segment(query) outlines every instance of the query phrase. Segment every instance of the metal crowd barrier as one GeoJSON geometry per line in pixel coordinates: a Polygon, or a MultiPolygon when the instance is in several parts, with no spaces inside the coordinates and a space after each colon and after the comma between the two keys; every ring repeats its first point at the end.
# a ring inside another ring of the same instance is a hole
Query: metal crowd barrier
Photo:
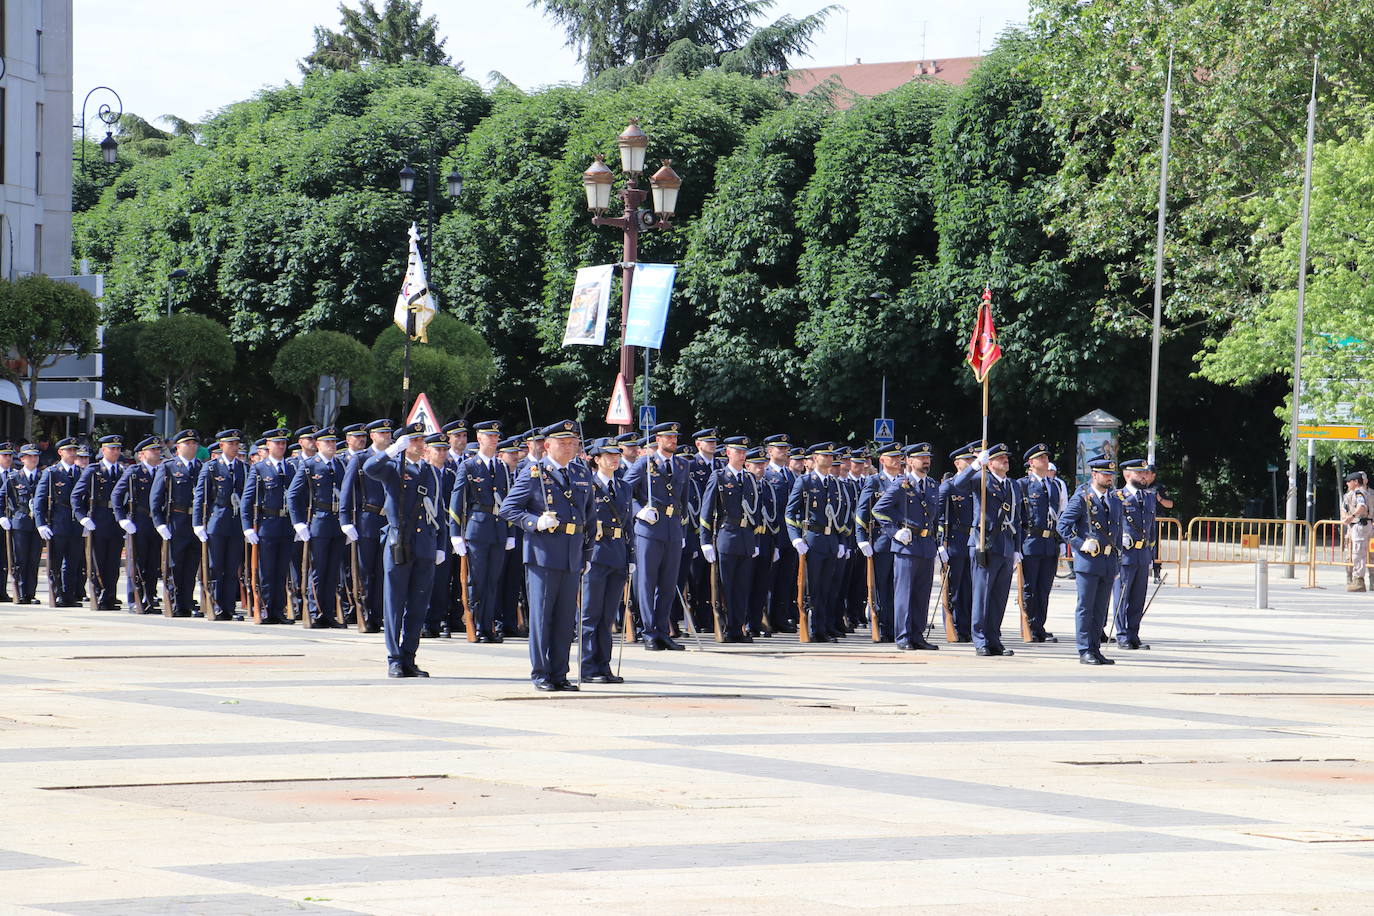
{"type": "MultiPolygon", "coordinates": [[[[1335,519],[1319,520],[1313,525],[1311,542],[1312,546],[1308,582],[1308,587],[1317,587],[1317,567],[1334,567],[1346,570],[1347,582],[1353,565],[1345,535],[1345,526],[1335,519]]],[[[1367,562],[1374,570],[1374,541],[1371,541],[1367,562]]]]}
{"type": "Polygon", "coordinates": [[[1197,517],[1189,522],[1183,547],[1183,582],[1190,585],[1192,564],[1254,564],[1262,557],[1269,563],[1309,567],[1309,582],[1311,577],[1311,526],[1304,520],[1197,517]]]}
{"type": "Polygon", "coordinates": [[[1181,587],[1183,583],[1182,578],[1184,555],[1182,525],[1178,519],[1170,517],[1156,517],[1156,562],[1164,566],[1172,566],[1176,568],[1175,584],[1181,587]]]}

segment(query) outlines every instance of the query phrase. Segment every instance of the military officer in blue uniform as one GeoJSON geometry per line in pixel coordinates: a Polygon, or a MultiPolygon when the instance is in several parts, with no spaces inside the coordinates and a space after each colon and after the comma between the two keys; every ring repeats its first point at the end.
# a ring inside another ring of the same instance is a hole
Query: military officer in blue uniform
{"type": "Polygon", "coordinates": [[[386,525],[382,550],[384,586],[384,627],[389,677],[428,677],[428,673],[418,668],[415,655],[430,603],[435,568],[445,561],[446,548],[442,539],[441,478],[428,457],[423,424],[415,423],[403,428],[386,452],[369,457],[363,466],[364,475],[382,484],[385,497],[386,525]]]}
{"type": "MultiPolygon", "coordinates": [[[[349,540],[341,534],[344,538],[338,588],[342,619],[347,622],[356,620],[357,608],[354,599],[352,550],[349,540]]],[[[366,450],[369,444],[368,436],[364,423],[352,423],[341,428],[344,438],[344,448],[336,452],[345,475],[353,457],[366,450]]],[[[342,525],[342,482],[341,485],[341,512],[340,517],[342,525]]]]}
{"type": "MultiPolygon", "coordinates": [[[[504,614],[501,629],[503,635],[524,638],[528,636],[527,617],[524,610],[526,603],[524,588],[523,533],[516,527],[508,526],[514,542],[509,550],[505,551],[498,594],[498,605],[504,614]]],[[[506,468],[508,480],[513,481],[517,475],[517,469],[520,459],[520,437],[513,436],[502,440],[498,446],[498,456],[506,468]]]]}
{"type": "Polygon", "coordinates": [[[72,491],[71,499],[74,516],[91,542],[91,568],[88,572],[95,595],[97,610],[118,610],[117,588],[123,542],[122,532],[113,513],[111,501],[115,487],[125,470],[120,461],[123,445],[122,436],[109,435],[99,439],[101,459],[87,466],[72,491]]]}
{"type": "Polygon", "coordinates": [[[150,507],[157,531],[167,549],[168,600],[172,602],[171,617],[188,617],[193,615],[195,583],[200,564],[199,543],[193,532],[192,513],[195,484],[202,464],[196,457],[200,445],[198,433],[189,429],[178,432],[173,438],[176,454],[159,465],[154,477],[150,498],[150,507]]]}
{"type": "Polygon", "coordinates": [[[3,519],[13,552],[12,565],[16,603],[23,605],[37,604],[36,592],[38,571],[42,540],[38,534],[32,506],[42,474],[39,470],[40,452],[36,445],[28,444],[19,448],[20,467],[11,469],[0,481],[0,519],[3,519]]]}
{"type": "Polygon", "coordinates": [[[939,486],[928,476],[932,454],[931,444],[923,442],[907,446],[902,450],[907,469],[904,475],[886,488],[873,507],[872,514],[887,539],[892,556],[895,635],[895,644],[899,649],[934,650],[940,648],[925,639],[940,524],[939,486]]]}
{"type": "Polygon", "coordinates": [[[879,642],[894,643],[893,547],[890,536],[872,517],[872,508],[889,487],[902,478],[904,461],[901,443],[893,442],[878,447],[877,454],[880,470],[864,479],[857,499],[855,516],[856,548],[873,566],[874,576],[873,597],[879,630],[879,642]]]}
{"type": "Polygon", "coordinates": [[[128,613],[147,614],[157,613],[157,590],[161,572],[160,555],[161,540],[156,531],[151,512],[151,491],[157,468],[163,459],[161,438],[155,436],[146,438],[139,443],[136,450],[138,461],[122,474],[112,494],[113,512],[120,527],[128,536],[133,574],[126,583],[128,613]]]}
{"type": "Polygon", "coordinates": [[[1033,642],[1058,642],[1057,638],[1046,630],[1048,606],[1059,558],[1060,543],[1056,529],[1057,518],[1064,508],[1061,489],[1056,481],[1049,477],[1049,446],[1039,442],[1023,454],[1028,474],[1017,481],[1021,505],[1024,534],[1021,546],[1025,610],[1033,642]]]}
{"type": "Polygon", "coordinates": [[[799,557],[786,532],[785,519],[786,509],[797,475],[790,465],[791,444],[787,434],[777,433],[766,436],[762,441],[769,462],[764,472],[763,483],[773,491],[773,502],[778,514],[780,529],[776,541],[777,557],[774,561],[769,589],[769,621],[773,632],[788,633],[796,632],[797,611],[796,604],[796,585],[799,557]]]}
{"type": "Polygon", "coordinates": [[[1121,494],[1112,488],[1116,472],[1115,462],[1110,459],[1096,459],[1088,462],[1091,481],[1079,487],[1070,499],[1058,522],[1058,533],[1073,546],[1077,601],[1075,610],[1076,640],[1080,663],[1087,665],[1107,665],[1115,663],[1101,653],[1100,640],[1105,624],[1112,585],[1118,572],[1123,534],[1121,494]]]}
{"type": "Polygon", "coordinates": [[[699,517],[701,536],[701,550],[707,563],[715,566],[720,579],[720,598],[723,606],[716,609],[723,641],[729,643],[754,642],[748,630],[748,613],[753,581],[754,561],[759,554],[760,492],[758,481],[744,468],[751,441],[745,436],[735,436],[724,439],[727,464],[714,470],[708,478],[703,492],[699,517]]]}
{"type": "Polygon", "coordinates": [[[971,642],[972,616],[971,554],[969,546],[969,535],[973,525],[973,500],[971,496],[954,491],[952,478],[971,463],[980,447],[979,442],[973,442],[952,451],[949,456],[954,466],[954,471],[946,474],[940,485],[942,512],[941,546],[937,555],[944,567],[946,581],[945,594],[953,617],[957,642],[971,642]]]}
{"type": "Polygon", "coordinates": [[[635,512],[635,536],[634,553],[636,560],[635,588],[642,621],[645,648],[649,650],[679,650],[684,648],[669,636],[670,616],[675,602],[685,539],[683,519],[691,484],[688,462],[676,455],[681,426],[674,421],[657,424],[649,432],[655,447],[641,456],[625,475],[625,483],[632,493],[635,512]]]}
{"type": "Polygon", "coordinates": [[[469,432],[465,419],[460,418],[449,421],[441,427],[440,432],[446,436],[449,446],[447,461],[456,473],[457,466],[464,458],[469,442],[469,432]]]}
{"type": "MultiPolygon", "coordinates": [[[[443,544],[443,532],[447,531],[446,521],[442,518],[440,544],[445,559],[436,566],[425,623],[421,631],[421,638],[451,638],[454,630],[463,628],[461,617],[461,600],[455,602],[455,597],[461,599],[460,589],[465,585],[459,582],[460,562],[443,544]]],[[[426,459],[438,473],[440,488],[437,503],[445,514],[450,503],[456,480],[456,471],[451,459],[451,436],[442,432],[426,436],[426,459]]]]}
{"type": "Polygon", "coordinates": [[[385,495],[381,483],[363,474],[362,469],[367,460],[383,453],[392,443],[393,422],[384,418],[367,423],[366,428],[371,444],[368,448],[350,457],[341,491],[340,528],[349,545],[344,548],[356,555],[363,602],[363,632],[376,633],[381,631],[383,616],[382,538],[385,526],[384,503],[385,495]]]}
{"type": "Polygon", "coordinates": [[[612,438],[593,440],[586,453],[593,464],[591,471],[592,503],[589,519],[591,546],[590,560],[583,578],[580,600],[581,651],[580,672],[582,681],[612,684],[622,683],[624,679],[613,672],[610,665],[613,645],[612,627],[618,616],[631,563],[630,556],[632,504],[629,488],[616,477],[622,451],[612,438]]]}
{"type": "Polygon", "coordinates": [[[831,470],[836,447],[832,441],[813,444],[807,451],[813,466],[795,479],[786,507],[785,521],[790,542],[806,568],[807,593],[810,597],[809,635],[812,642],[837,642],[842,633],[835,605],[840,577],[840,562],[843,558],[844,496],[831,470]]]}
{"type": "Polygon", "coordinates": [[[579,602],[579,581],[591,558],[592,482],[585,465],[575,460],[580,446],[576,423],[566,419],[543,429],[548,452],[518,475],[500,509],[501,518],[525,532],[524,553],[530,609],[529,644],[532,683],[541,691],[577,690],[568,680],[569,653],[579,602]]]}
{"type": "MultiPolygon", "coordinates": [[[[9,583],[12,571],[11,566],[11,557],[13,549],[9,523],[4,511],[3,496],[0,495],[0,603],[10,603],[13,597],[9,594],[9,583]]],[[[15,449],[12,443],[5,441],[0,443],[0,493],[1,495],[10,472],[15,469],[14,461],[15,449]]]]}
{"type": "Polygon", "coordinates": [[[264,434],[268,452],[266,457],[253,465],[247,475],[242,504],[243,537],[248,544],[257,548],[257,585],[260,605],[259,624],[293,624],[286,614],[286,593],[291,554],[295,552],[295,535],[289,516],[286,495],[295,471],[285,458],[289,432],[285,429],[273,429],[264,434]]]}
{"type": "Polygon", "coordinates": [[[498,605],[500,580],[506,552],[516,545],[510,525],[498,515],[500,507],[510,488],[509,469],[497,455],[501,438],[499,420],[485,420],[472,425],[479,445],[477,454],[462,461],[458,466],[451,499],[448,504],[449,534],[454,552],[460,557],[466,556],[471,580],[470,607],[479,643],[502,643],[503,637],[498,622],[504,614],[498,605]]]}
{"type": "Polygon", "coordinates": [[[984,450],[950,480],[951,491],[972,498],[974,523],[967,542],[972,559],[972,639],[978,656],[1010,656],[1015,653],[1001,642],[1001,629],[1014,567],[1021,559],[1019,553],[1021,527],[1016,484],[1008,475],[1010,465],[1009,450],[1005,444],[998,443],[984,450]]]}
{"type": "Polygon", "coordinates": [[[218,455],[203,463],[196,480],[192,501],[193,534],[208,547],[208,588],[214,600],[213,612],[214,620],[225,621],[243,618],[235,613],[244,561],[244,543],[241,506],[249,468],[239,455],[243,433],[237,428],[219,431],[216,437],[218,455]]]}
{"type": "Polygon", "coordinates": [[[84,587],[84,546],[81,535],[83,530],[75,520],[71,503],[71,495],[81,474],[75,462],[77,445],[75,438],[65,438],[55,444],[60,459],[45,470],[39,481],[33,504],[33,511],[38,533],[48,544],[49,579],[52,602],[56,607],[75,607],[80,605],[84,587]]]}
{"type": "Polygon", "coordinates": [[[866,463],[865,453],[857,447],[848,446],[841,467],[840,481],[844,484],[849,510],[847,526],[849,531],[846,541],[844,609],[848,622],[847,631],[852,633],[861,626],[869,627],[868,610],[867,560],[858,548],[858,532],[855,522],[858,516],[858,501],[861,495],[864,482],[863,469],[866,463]]]}
{"type": "Polygon", "coordinates": [[[755,481],[759,493],[757,524],[755,529],[758,551],[752,563],[750,592],[747,615],[747,634],[753,638],[773,636],[768,618],[774,565],[779,555],[779,542],[783,540],[783,512],[777,502],[776,490],[765,479],[768,458],[762,447],[754,447],[746,454],[745,467],[755,481]]]}
{"type": "Polygon", "coordinates": [[[1120,462],[1119,467],[1127,483],[1117,494],[1122,504],[1122,526],[1120,572],[1114,584],[1114,622],[1118,646],[1125,650],[1150,649],[1149,645],[1140,641],[1139,630],[1144,611],[1148,585],[1154,560],[1157,537],[1156,525],[1157,495],[1150,485],[1153,469],[1144,459],[1131,459],[1120,462]]]}
{"type": "Polygon", "coordinates": [[[687,459],[692,484],[684,524],[684,536],[686,543],[678,581],[692,609],[694,623],[700,628],[710,627],[712,609],[709,568],[701,548],[711,537],[699,529],[698,522],[705,488],[713,473],[724,463],[717,453],[721,439],[719,430],[712,426],[692,433],[692,438],[696,453],[687,459]]]}
{"type": "Polygon", "coordinates": [[[337,605],[339,576],[342,566],[345,540],[339,526],[340,495],[345,469],[342,459],[337,454],[338,434],[334,427],[315,430],[316,454],[298,462],[287,489],[286,498],[289,517],[297,540],[304,542],[310,555],[310,574],[303,590],[308,617],[301,615],[314,628],[342,628],[346,626],[339,618],[337,605]]]}

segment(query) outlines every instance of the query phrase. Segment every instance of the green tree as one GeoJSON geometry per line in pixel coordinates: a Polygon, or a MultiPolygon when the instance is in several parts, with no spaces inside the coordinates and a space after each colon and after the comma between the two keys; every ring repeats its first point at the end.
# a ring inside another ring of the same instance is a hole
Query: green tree
{"type": "MultiPolygon", "coordinates": [[[[277,386],[297,397],[303,407],[300,416],[309,417],[314,413],[316,396],[323,377],[329,377],[336,405],[341,399],[346,389],[366,390],[376,366],[368,348],[353,337],[335,331],[317,330],[304,333],[286,342],[279,351],[272,368],[272,377],[277,386]]],[[[337,416],[333,415],[315,418],[322,425],[331,425],[337,416]]]]}
{"type": "Polygon", "coordinates": [[[235,353],[225,327],[209,318],[190,312],[182,312],[148,322],[138,339],[136,358],[151,376],[165,378],[175,418],[184,419],[199,390],[230,372],[235,362],[235,353]]]}
{"type": "Polygon", "coordinates": [[[100,319],[99,308],[93,297],[81,288],[40,275],[31,275],[11,281],[0,279],[0,354],[6,354],[0,362],[0,378],[13,384],[19,398],[25,438],[32,439],[34,434],[34,412],[41,373],[64,355],[84,356],[94,352],[98,346],[97,329],[100,319]]]}
{"type": "Polygon", "coordinates": [[[436,16],[423,17],[423,0],[384,0],[380,11],[372,0],[360,0],[357,11],[340,3],[341,28],[337,31],[318,25],[314,30],[315,48],[299,65],[302,73],[332,70],[356,70],[371,66],[392,65],[413,61],[431,65],[441,65],[461,71],[461,64],[454,64],[444,49],[447,39],[439,37],[439,26],[436,16]]]}
{"type": "MultiPolygon", "coordinates": [[[[490,348],[472,327],[447,314],[441,313],[434,317],[427,328],[428,343],[413,342],[411,350],[411,397],[425,393],[435,411],[441,416],[455,414],[466,415],[476,396],[490,385],[496,374],[495,365],[490,348]]],[[[371,350],[377,367],[370,399],[381,410],[390,412],[394,409],[409,410],[411,404],[401,404],[405,334],[393,324],[382,330],[371,350]]]]}

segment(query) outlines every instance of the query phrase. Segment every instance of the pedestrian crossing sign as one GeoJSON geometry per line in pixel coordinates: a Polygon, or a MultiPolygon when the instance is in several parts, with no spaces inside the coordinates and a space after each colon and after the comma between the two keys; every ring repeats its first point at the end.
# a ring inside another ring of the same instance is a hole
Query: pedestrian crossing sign
{"type": "Polygon", "coordinates": [[[628,425],[633,422],[632,405],[628,388],[623,374],[618,374],[613,390],[605,419],[606,424],[619,425],[628,425]]]}
{"type": "Polygon", "coordinates": [[[406,426],[418,422],[423,423],[427,435],[438,433],[440,429],[436,416],[425,393],[421,392],[407,415],[406,426]]]}
{"type": "Polygon", "coordinates": [[[874,425],[873,439],[876,443],[883,444],[893,442],[895,438],[895,424],[891,419],[885,418],[875,418],[874,425]]]}

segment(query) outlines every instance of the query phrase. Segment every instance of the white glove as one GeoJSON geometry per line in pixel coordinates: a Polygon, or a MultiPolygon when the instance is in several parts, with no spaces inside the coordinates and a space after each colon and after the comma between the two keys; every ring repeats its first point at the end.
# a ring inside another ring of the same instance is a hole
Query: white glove
{"type": "Polygon", "coordinates": [[[462,537],[452,537],[450,538],[454,553],[460,557],[465,557],[467,552],[465,541],[462,537]]]}
{"type": "Polygon", "coordinates": [[[1014,552],[1013,559],[1014,565],[1019,565],[1022,563],[1023,555],[1019,552],[1014,552]]]}
{"type": "Polygon", "coordinates": [[[11,530],[11,524],[8,518],[0,515],[0,530],[11,530]]]}
{"type": "Polygon", "coordinates": [[[513,536],[506,538],[504,549],[507,550],[513,550],[516,545],[516,540],[513,536]]]}
{"type": "Polygon", "coordinates": [[[646,506],[636,513],[636,518],[644,521],[649,524],[655,524],[659,517],[658,511],[650,506],[646,506]]]}
{"type": "Polygon", "coordinates": [[[984,449],[973,459],[971,465],[975,470],[983,468],[988,461],[989,449],[984,449]]]}
{"type": "Polygon", "coordinates": [[[556,517],[552,515],[541,515],[538,520],[536,526],[536,530],[541,531],[548,531],[558,527],[559,523],[556,517]]]}
{"type": "Polygon", "coordinates": [[[791,541],[799,556],[805,556],[809,549],[804,539],[802,538],[797,538],[791,541]]]}
{"type": "Polygon", "coordinates": [[[591,569],[592,565],[591,560],[585,562],[583,572],[583,576],[589,573],[591,569]]]}
{"type": "Polygon", "coordinates": [[[303,543],[309,541],[311,536],[308,526],[304,523],[296,523],[293,527],[296,533],[295,540],[303,543]]]}
{"type": "Polygon", "coordinates": [[[892,539],[903,545],[909,545],[912,540],[912,534],[910,529],[904,527],[897,530],[892,539]]]}
{"type": "Polygon", "coordinates": [[[203,543],[208,540],[208,533],[206,527],[202,526],[193,526],[193,534],[203,543]]]}
{"type": "Polygon", "coordinates": [[[444,564],[446,557],[446,552],[441,549],[436,549],[435,554],[435,565],[438,566],[444,564]]]}
{"type": "Polygon", "coordinates": [[[751,557],[756,558],[760,555],[760,548],[756,545],[753,550],[751,557]]]}
{"type": "Polygon", "coordinates": [[[96,528],[96,524],[93,519],[88,516],[82,518],[80,522],[83,528],[88,532],[93,532],[96,528]]]}
{"type": "Polygon", "coordinates": [[[868,542],[860,542],[857,547],[865,558],[872,557],[873,551],[871,544],[868,542]]]}
{"type": "Polygon", "coordinates": [[[38,533],[43,540],[50,540],[53,535],[52,529],[48,526],[44,525],[37,528],[38,533]]]}
{"type": "Polygon", "coordinates": [[[949,558],[948,550],[942,545],[937,551],[937,557],[942,564],[948,564],[949,558]]]}
{"type": "Polygon", "coordinates": [[[244,538],[246,542],[251,545],[257,545],[259,542],[258,533],[253,529],[244,529],[244,538]]]}
{"type": "Polygon", "coordinates": [[[168,525],[164,524],[156,525],[156,532],[162,537],[164,541],[168,541],[172,538],[172,533],[168,525]]]}
{"type": "Polygon", "coordinates": [[[634,575],[636,568],[636,564],[632,563],[628,563],[628,575],[632,577],[634,575]]]}
{"type": "Polygon", "coordinates": [[[1084,554],[1091,556],[1096,555],[1100,548],[1099,542],[1094,538],[1088,538],[1083,541],[1080,551],[1084,554]]]}
{"type": "Polygon", "coordinates": [[[120,527],[128,534],[132,535],[137,533],[137,524],[132,520],[127,518],[119,521],[120,527]]]}
{"type": "Polygon", "coordinates": [[[847,559],[849,555],[849,549],[844,545],[839,545],[837,549],[837,559],[847,559]]]}
{"type": "Polygon", "coordinates": [[[773,562],[778,562],[780,558],[780,551],[778,548],[774,548],[773,553],[773,562]]]}
{"type": "Polygon", "coordinates": [[[702,557],[709,563],[714,564],[716,560],[716,554],[715,549],[711,544],[706,544],[701,547],[702,557]]]}
{"type": "Polygon", "coordinates": [[[412,437],[411,435],[402,435],[395,440],[386,450],[387,456],[393,458],[407,449],[409,442],[412,437]]]}
{"type": "Polygon", "coordinates": [[[341,531],[344,535],[348,544],[350,544],[358,540],[358,533],[356,527],[351,524],[341,525],[341,531]]]}

